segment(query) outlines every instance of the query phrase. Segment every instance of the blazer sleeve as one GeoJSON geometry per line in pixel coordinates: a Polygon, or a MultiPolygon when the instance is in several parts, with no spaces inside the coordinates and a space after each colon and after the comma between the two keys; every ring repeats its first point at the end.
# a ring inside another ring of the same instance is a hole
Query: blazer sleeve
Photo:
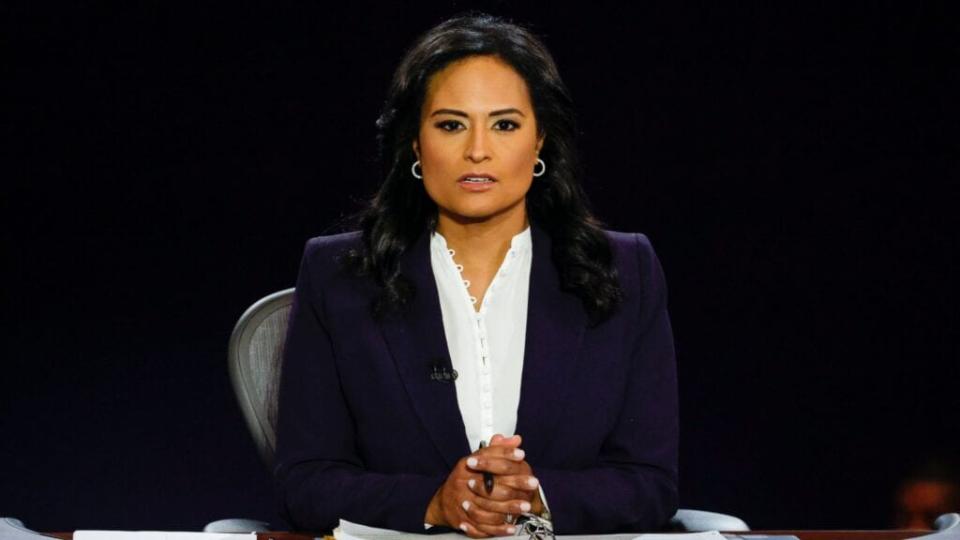
{"type": "Polygon", "coordinates": [[[595,467],[578,470],[564,470],[538,467],[532,463],[533,471],[548,496],[554,529],[557,534],[598,533],[621,531],[647,531],[661,529],[675,513],[678,506],[678,459],[679,433],[677,380],[674,343],[667,308],[666,284],[660,263],[647,237],[638,233],[635,238],[640,275],[640,306],[639,323],[631,351],[627,385],[622,408],[615,426],[604,441],[595,467]]]}
{"type": "Polygon", "coordinates": [[[312,267],[314,257],[322,250],[322,237],[308,241],[300,266],[284,349],[277,418],[277,442],[274,478],[281,514],[295,530],[329,531],[336,527],[340,518],[369,525],[413,532],[423,532],[426,507],[445,478],[410,474],[386,474],[366,470],[356,450],[355,429],[338,373],[333,345],[324,314],[319,276],[312,267]]]}

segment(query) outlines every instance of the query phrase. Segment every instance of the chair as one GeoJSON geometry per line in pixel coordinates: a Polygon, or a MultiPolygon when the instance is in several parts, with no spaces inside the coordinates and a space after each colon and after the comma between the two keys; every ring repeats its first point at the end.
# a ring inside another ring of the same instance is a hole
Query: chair
{"type": "MultiPolygon", "coordinates": [[[[277,401],[283,346],[293,299],[294,288],[289,288],[266,296],[250,306],[240,318],[232,331],[228,348],[229,371],[232,385],[245,420],[260,456],[266,467],[272,470],[275,447],[277,401]]],[[[270,526],[265,522],[241,518],[230,518],[207,523],[203,532],[230,533],[237,532],[270,531],[270,526]]]]}
{"type": "MultiPolygon", "coordinates": [[[[232,384],[247,424],[255,441],[260,455],[267,467],[272,469],[276,441],[275,437],[277,397],[283,346],[294,290],[290,288],[270,294],[252,305],[240,318],[233,331],[229,344],[229,365],[232,384]]],[[[671,518],[669,526],[672,530],[696,532],[714,530],[737,532],[750,530],[745,522],[735,516],[690,509],[681,509],[671,518]]],[[[212,532],[226,532],[241,529],[246,526],[247,520],[224,520],[208,525],[212,532]]]]}
{"type": "Polygon", "coordinates": [[[53,540],[57,537],[42,534],[27,528],[19,519],[8,517],[0,517],[0,540],[53,540]]]}
{"type": "Polygon", "coordinates": [[[272,468],[275,446],[277,399],[283,348],[293,298],[294,288],[289,288],[266,296],[249,307],[236,324],[229,341],[228,353],[231,382],[248,427],[254,439],[259,455],[268,468],[272,468]]]}
{"type": "Polygon", "coordinates": [[[941,515],[934,521],[933,528],[935,533],[925,537],[931,540],[957,540],[960,536],[960,513],[946,513],[941,515]]]}
{"type": "Polygon", "coordinates": [[[747,524],[741,519],[731,515],[699,510],[680,508],[669,521],[668,528],[675,531],[695,532],[714,531],[737,532],[751,531],[747,524]]]}

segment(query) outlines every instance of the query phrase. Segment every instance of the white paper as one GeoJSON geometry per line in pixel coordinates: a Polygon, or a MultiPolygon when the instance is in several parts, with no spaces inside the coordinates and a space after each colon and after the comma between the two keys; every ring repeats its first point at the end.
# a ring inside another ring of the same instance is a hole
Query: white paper
{"type": "Polygon", "coordinates": [[[724,536],[717,531],[705,531],[707,532],[683,533],[656,533],[642,534],[635,537],[636,540],[726,540],[724,536]]]}
{"type": "MultiPolygon", "coordinates": [[[[451,533],[428,535],[403,532],[366,526],[341,519],[338,527],[333,531],[335,540],[465,540],[467,536],[457,533],[451,533]]],[[[639,534],[633,533],[597,535],[556,535],[557,540],[723,540],[727,539],[717,531],[692,533],[665,533],[639,534]]],[[[526,535],[495,537],[501,539],[526,540],[526,535]]]]}
{"type": "Polygon", "coordinates": [[[73,535],[73,540],[257,540],[256,533],[213,533],[170,531],[128,531],[106,530],[76,530],[73,535]]]}
{"type": "Polygon", "coordinates": [[[434,534],[432,535],[408,533],[394,530],[384,529],[366,526],[341,519],[338,526],[333,532],[336,540],[404,540],[423,539],[428,538],[432,540],[464,540],[467,536],[455,533],[434,534]]]}

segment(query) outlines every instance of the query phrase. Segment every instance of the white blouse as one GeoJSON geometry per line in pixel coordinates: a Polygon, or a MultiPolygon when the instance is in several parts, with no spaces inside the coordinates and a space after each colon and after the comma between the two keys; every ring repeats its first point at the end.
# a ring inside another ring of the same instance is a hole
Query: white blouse
{"type": "Polygon", "coordinates": [[[532,257],[531,232],[528,228],[513,237],[510,248],[485,294],[479,311],[475,309],[476,298],[470,295],[454,250],[448,248],[445,238],[439,233],[433,233],[431,240],[431,263],[438,289],[444,329],[453,367],[459,375],[455,382],[458,403],[471,449],[477,449],[481,440],[488,441],[496,432],[508,437],[515,433],[524,354],[529,280],[532,257]]]}
{"type": "MultiPolygon", "coordinates": [[[[523,366],[532,251],[531,231],[529,226],[512,238],[509,250],[485,293],[479,311],[475,307],[477,299],[469,294],[469,281],[463,278],[455,250],[449,249],[445,238],[438,232],[433,233],[431,239],[431,264],[438,290],[445,334],[453,368],[458,374],[455,383],[458,403],[471,449],[477,449],[481,440],[488,442],[493,435],[499,433],[508,438],[515,433],[523,366]]],[[[539,491],[545,509],[548,505],[541,485],[539,491]]]]}

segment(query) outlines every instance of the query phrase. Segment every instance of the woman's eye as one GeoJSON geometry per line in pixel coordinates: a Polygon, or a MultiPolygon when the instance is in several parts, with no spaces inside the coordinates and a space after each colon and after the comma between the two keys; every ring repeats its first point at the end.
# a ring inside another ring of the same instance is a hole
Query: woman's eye
{"type": "Polygon", "coordinates": [[[445,131],[456,131],[461,122],[450,120],[446,120],[448,121],[443,121],[436,124],[436,126],[445,131]]]}
{"type": "MultiPolygon", "coordinates": [[[[459,131],[462,127],[462,125],[459,121],[453,120],[445,120],[435,124],[435,126],[444,131],[451,132],[459,131]]],[[[503,131],[512,131],[519,128],[519,124],[511,120],[500,120],[494,124],[495,129],[503,131]]]]}

